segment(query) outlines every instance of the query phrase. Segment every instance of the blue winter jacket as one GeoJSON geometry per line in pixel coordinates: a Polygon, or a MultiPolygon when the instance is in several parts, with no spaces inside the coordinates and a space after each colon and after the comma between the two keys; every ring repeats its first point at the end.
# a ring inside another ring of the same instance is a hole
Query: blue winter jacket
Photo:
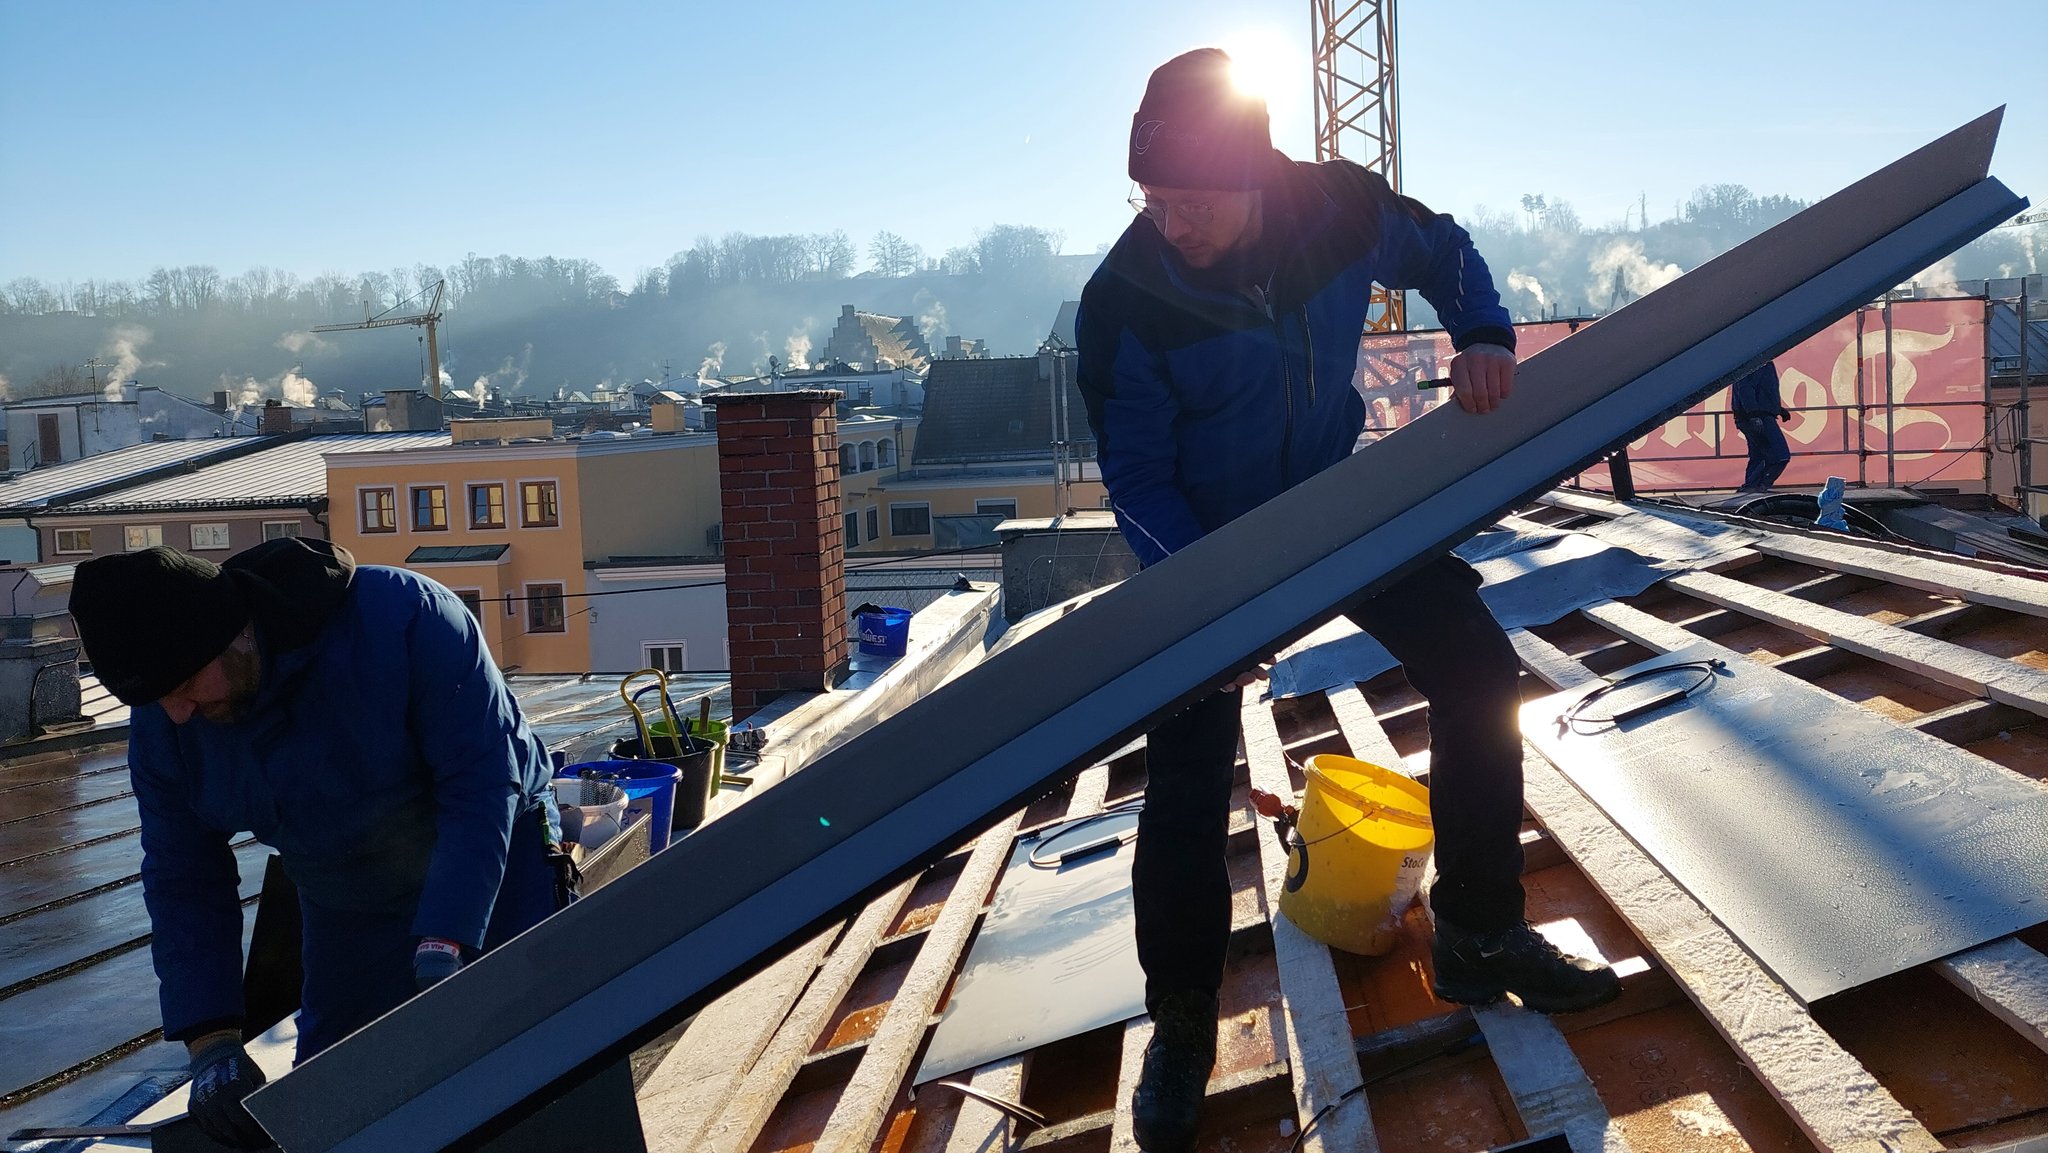
{"type": "Polygon", "coordinates": [[[303,901],[325,908],[390,914],[419,934],[481,947],[500,885],[515,819],[557,821],[548,789],[549,754],[527,725],[466,607],[444,587],[404,570],[355,564],[345,551],[325,542],[290,539],[264,544],[227,562],[253,600],[262,667],[260,692],[240,721],[217,724],[198,716],[176,726],[156,703],[132,710],[129,765],[141,817],[142,871],[165,1033],[174,1040],[239,1020],[242,1013],[241,909],[230,839],[243,830],[277,850],[303,901]]]}
{"type": "Polygon", "coordinates": [[[1084,290],[1077,319],[1080,387],[1097,440],[1100,466],[1121,529],[1142,563],[1153,564],[1352,453],[1364,423],[1365,403],[1353,383],[1373,283],[1419,291],[1436,309],[1458,350],[1483,341],[1513,349],[1512,323],[1468,234],[1450,218],[1393,193],[1382,178],[1350,162],[1296,163],[1275,153],[1277,177],[1263,192],[1264,236],[1251,263],[1222,272],[1188,270],[1150,221],[1141,216],[1122,234],[1084,290]]]}
{"type": "Polygon", "coordinates": [[[1780,379],[1773,362],[1767,362],[1740,378],[1731,387],[1731,410],[1735,418],[1776,418],[1784,408],[1780,387],[1780,379]]]}

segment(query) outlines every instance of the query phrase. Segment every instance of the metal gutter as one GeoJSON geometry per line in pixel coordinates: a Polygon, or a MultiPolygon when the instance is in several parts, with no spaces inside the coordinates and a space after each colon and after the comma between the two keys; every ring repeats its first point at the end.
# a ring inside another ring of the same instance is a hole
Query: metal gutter
{"type": "Polygon", "coordinates": [[[251,1096],[249,1107],[289,1153],[401,1151],[468,1147],[575,1088],[857,902],[891,883],[1222,679],[1451,546],[1515,505],[1712,390],[1717,383],[1774,355],[2015,213],[2024,202],[1986,175],[2000,115],[1994,111],[1531,358],[1506,416],[1476,417],[1442,408],[1058,619],[664,853],[251,1096]]]}

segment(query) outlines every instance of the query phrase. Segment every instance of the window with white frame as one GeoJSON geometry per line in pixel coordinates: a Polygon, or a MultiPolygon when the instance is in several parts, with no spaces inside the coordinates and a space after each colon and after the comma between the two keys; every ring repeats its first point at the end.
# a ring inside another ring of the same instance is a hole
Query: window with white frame
{"type": "Polygon", "coordinates": [[[850,475],[858,471],[857,450],[853,444],[841,444],[840,449],[840,468],[843,475],[850,475]]]}
{"type": "Polygon", "coordinates": [[[124,526],[124,545],[126,550],[132,552],[162,545],[163,541],[161,525],[124,526]]]}
{"type": "Polygon", "coordinates": [[[535,583],[526,585],[528,633],[564,633],[566,629],[564,586],[559,583],[535,583]]]}
{"type": "Polygon", "coordinates": [[[447,508],[447,491],[444,485],[414,487],[410,490],[413,531],[446,531],[448,527],[447,508]]]}
{"type": "Polygon", "coordinates": [[[224,550],[230,548],[230,526],[224,522],[190,524],[190,546],[192,551],[211,550],[224,550]]]}
{"type": "Polygon", "coordinates": [[[909,536],[930,535],[932,531],[929,503],[893,503],[889,504],[890,516],[890,532],[892,536],[909,536]]]}
{"type": "Polygon", "coordinates": [[[847,513],[844,517],[844,537],[843,546],[850,549],[856,547],[860,544],[860,519],[858,513],[847,513]]]}
{"type": "Polygon", "coordinates": [[[302,536],[302,524],[297,521],[264,521],[262,525],[262,540],[267,541],[284,538],[294,538],[302,536]]]}
{"type": "Polygon", "coordinates": [[[864,441],[859,446],[861,471],[871,471],[877,467],[877,452],[876,443],[869,441],[864,441]]]}
{"type": "Polygon", "coordinates": [[[454,589],[453,592],[468,610],[473,618],[480,621],[481,613],[482,598],[480,589],[454,589]]]}
{"type": "Polygon", "coordinates": [[[976,515],[997,515],[1007,519],[1015,519],[1017,515],[1017,501],[1013,499],[977,499],[976,506],[976,515]]]}
{"type": "Polygon", "coordinates": [[[360,531],[366,534],[379,533],[395,533],[398,527],[395,510],[395,488],[363,488],[359,493],[360,531]]]}
{"type": "Polygon", "coordinates": [[[557,482],[550,480],[521,482],[520,486],[522,507],[522,527],[554,527],[560,524],[557,482]]]}
{"type": "Polygon", "coordinates": [[[895,462],[895,452],[893,439],[881,439],[877,445],[877,465],[884,468],[893,466],[895,462]]]}
{"type": "Polygon", "coordinates": [[[505,486],[501,483],[472,484],[468,486],[469,517],[471,529],[497,529],[506,527],[505,486]]]}
{"type": "Polygon", "coordinates": [[[687,643],[679,640],[671,641],[653,641],[643,642],[643,667],[656,669],[664,673],[674,673],[687,671],[687,643]]]}
{"type": "Polygon", "coordinates": [[[865,512],[867,536],[870,541],[877,540],[881,536],[879,506],[869,506],[865,512]]]}
{"type": "Polygon", "coordinates": [[[88,553],[92,552],[91,531],[88,527],[84,529],[59,529],[55,531],[55,551],[59,553],[88,553]]]}

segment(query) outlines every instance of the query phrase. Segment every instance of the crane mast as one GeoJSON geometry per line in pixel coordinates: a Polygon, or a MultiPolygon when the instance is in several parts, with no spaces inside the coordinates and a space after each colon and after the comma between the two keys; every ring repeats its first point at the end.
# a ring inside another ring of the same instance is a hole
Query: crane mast
{"type": "MultiPolygon", "coordinates": [[[[1401,189],[1398,136],[1398,88],[1396,76],[1396,0],[1310,0],[1313,62],[1316,158],[1319,162],[1343,157],[1381,174],[1397,194],[1401,189]]],[[[1374,284],[1367,324],[1367,331],[1398,331],[1405,328],[1405,294],[1374,284]]]]}

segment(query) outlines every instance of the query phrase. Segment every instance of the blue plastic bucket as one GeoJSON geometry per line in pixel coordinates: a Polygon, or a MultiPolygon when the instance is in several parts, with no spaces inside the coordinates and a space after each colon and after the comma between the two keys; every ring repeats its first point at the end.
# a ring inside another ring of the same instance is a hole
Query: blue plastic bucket
{"type": "Polygon", "coordinates": [[[855,613],[858,652],[864,656],[891,658],[901,657],[907,649],[908,630],[912,614],[910,610],[892,607],[871,607],[855,613]]]}
{"type": "Polygon", "coordinates": [[[650,852],[659,852],[670,844],[677,781],[682,777],[681,770],[665,762],[637,760],[604,760],[569,765],[558,773],[557,777],[578,778],[588,773],[616,784],[628,795],[628,816],[637,813],[645,814],[649,823],[650,852]]]}

